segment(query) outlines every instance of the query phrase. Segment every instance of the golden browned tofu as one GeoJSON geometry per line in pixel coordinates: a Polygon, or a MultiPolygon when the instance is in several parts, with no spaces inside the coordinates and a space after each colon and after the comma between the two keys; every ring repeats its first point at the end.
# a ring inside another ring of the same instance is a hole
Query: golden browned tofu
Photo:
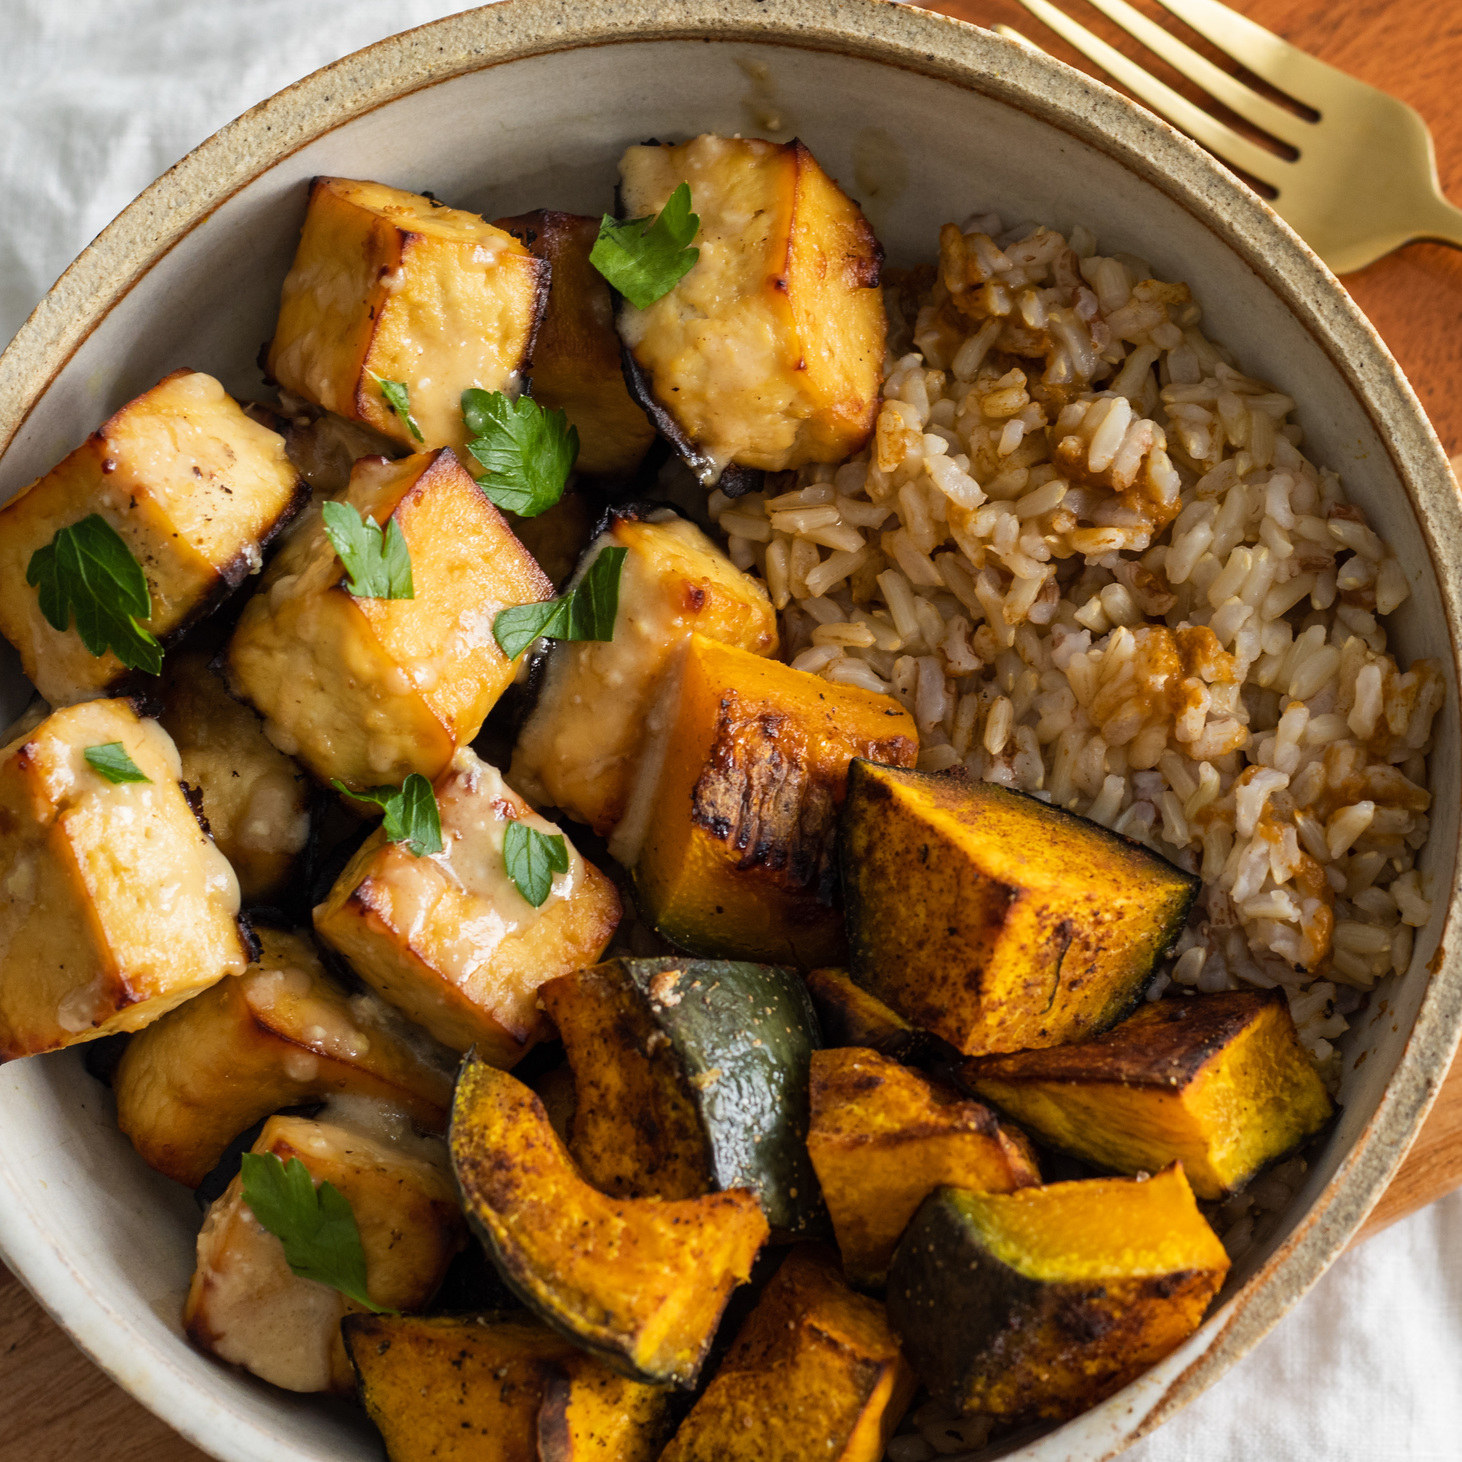
{"type": "Polygon", "coordinates": [[[579,432],[580,448],[575,470],[595,477],[622,478],[634,473],[655,437],[655,428],[644,411],[629,395],[621,368],[621,346],[615,329],[610,288],[589,258],[601,225],[598,218],[544,210],[497,220],[495,226],[517,237],[534,255],[550,264],[552,273],[546,309],[534,347],[530,373],[534,398],[545,408],[562,409],[579,432]]]}
{"type": "Polygon", "coordinates": [[[713,486],[728,465],[779,471],[815,462],[837,462],[861,448],[872,432],[878,406],[886,327],[879,278],[883,252],[861,212],[801,144],[702,135],[681,146],[631,146],[621,160],[621,198],[626,217],[654,216],[680,184],[687,183],[700,226],[695,242],[700,258],[678,284],[645,311],[624,305],[617,324],[632,357],[631,386],[704,483],[713,486]]]}
{"type": "Polygon", "coordinates": [[[94,656],[72,625],[59,632],[42,616],[38,591],[26,581],[32,555],[49,545],[59,531],[97,513],[115,530],[142,568],[151,600],[151,614],[138,622],[158,640],[166,639],[206,612],[262,564],[262,550],[308,496],[278,434],[250,419],[212,376],[179,369],[117,412],[77,449],[0,510],[0,631],[17,648],[27,675],[52,705],[73,704],[121,685],[131,673],[111,649],[94,656]]]}
{"type": "Polygon", "coordinates": [[[257,714],[231,696],[203,653],[185,652],[169,657],[165,666],[160,722],[178,748],[184,781],[202,794],[202,809],[215,841],[236,872],[244,905],[262,904],[283,894],[309,833],[309,786],[301,770],[268,740],[257,714]]]}
{"type": "Polygon", "coordinates": [[[504,781],[500,773],[464,747],[435,787],[445,847],[443,853],[418,858],[377,831],[357,852],[315,914],[315,928],[381,996],[455,1051],[475,1045],[480,1055],[506,1068],[515,1063],[548,1028],[535,996],[540,983],[598,960],[618,924],[622,906],[613,883],[566,842],[568,870],[554,875],[546,900],[535,909],[508,876],[503,845],[510,825],[517,821],[547,837],[559,829],[538,815],[504,781]]]}
{"type": "Polygon", "coordinates": [[[1227,992],[1148,1004],[1116,1028],[1086,1044],[987,1057],[965,1063],[962,1082],[1001,1108],[1046,1143],[1099,1166],[1123,1172],[1155,1171],[1178,1159],[1201,1199],[1222,1199],[1323,1127],[1334,1111],[1329,1096],[1297,1034],[1283,990],[1227,992]]]}
{"type": "Polygon", "coordinates": [[[668,509],[617,509],[583,557],[587,565],[605,548],[625,548],[614,637],[608,641],[555,641],[538,670],[537,700],[520,733],[509,776],[534,803],[556,807],[605,835],[612,831],[623,815],[638,756],[645,743],[646,723],[675,650],[693,632],[758,655],[772,655],[778,644],[776,616],[762,584],[737,569],[697,526],[668,509]]]}
{"type": "Polygon", "coordinates": [[[813,1052],[811,1067],[811,1118],[807,1146],[823,1192],[848,1277],[859,1285],[882,1286],[898,1240],[926,1196],[941,1183],[987,1192],[1006,1192],[1041,1182],[1033,1150],[1020,1133],[1003,1127],[987,1107],[870,1049],[844,1048],[813,1052]]]}
{"type": "MultiPolygon", "coordinates": [[[[310,489],[315,501],[345,493],[355,461],[373,455],[402,456],[401,446],[365,424],[323,411],[286,390],[279,411],[270,411],[285,442],[288,456],[310,489]]],[[[257,415],[269,408],[254,406],[250,413],[257,415]]]]}
{"type": "MultiPolygon", "coordinates": [[[[195,1345],[282,1388],[298,1392],[352,1392],[355,1378],[340,1333],[341,1318],[365,1308],[329,1285],[296,1276],[287,1265],[283,1243],[259,1223],[245,1202],[239,1176],[208,1211],[197,1241],[197,1263],[182,1316],[185,1328],[195,1345]]],[[[269,1118],[252,1152],[277,1156],[284,1164],[298,1158],[318,1187],[328,1181],[351,1204],[365,1257],[367,1292],[375,1304],[403,1311],[424,1308],[435,1293],[453,1256],[465,1245],[465,1231],[441,1142],[429,1138],[407,1143],[373,1133],[368,1126],[279,1116],[269,1118]]]]}
{"type": "Polygon", "coordinates": [[[273,1112],[342,1094],[388,1102],[425,1132],[445,1132],[456,1060],[368,993],[352,995],[327,973],[307,936],[260,928],[261,955],[242,977],[225,980],[155,1023],[128,1044],[113,1080],[119,1126],[150,1167],[195,1188],[218,1162],[233,1139],[273,1112]]]}
{"type": "Polygon", "coordinates": [[[759,1299],[718,1370],[662,1455],[662,1462],[800,1462],[815,1457],[834,1462],[879,1462],[917,1386],[879,1303],[849,1290],[830,1255],[818,1248],[802,1247],[790,1252],[759,1299]]]}
{"type": "Polygon", "coordinates": [[[362,1401],[385,1442],[389,1462],[655,1462],[665,1435],[669,1396],[665,1390],[623,1378],[545,1326],[521,1314],[431,1318],[351,1314],[342,1323],[344,1341],[359,1378],[362,1401]]]}
{"type": "Polygon", "coordinates": [[[130,702],[112,698],[58,710],[0,751],[0,1062],[115,1033],[140,1030],[182,1002],[248,967],[251,949],[239,922],[238,881],[182,794],[178,753],[162,727],[138,716],[130,702]],[[85,753],[119,745],[142,780],[111,782],[89,763],[85,753]]]}
{"type": "Polygon", "coordinates": [[[1179,1164],[1145,1181],[1116,1178],[1057,1183],[1001,1195],[942,1186],[925,1201],[899,1245],[889,1277],[888,1317],[918,1375],[938,1399],[960,1412],[989,1414],[1004,1420],[1071,1417],[1118,1390],[1177,1347],[1195,1330],[1231,1266],[1224,1248],[1200,1211],[1179,1164]]]}
{"type": "Polygon", "coordinates": [[[811,966],[838,962],[844,951],[841,915],[832,902],[836,879],[832,847],[850,762],[857,757],[912,765],[918,753],[917,732],[913,718],[892,698],[827,680],[693,634],[650,719],[630,808],[616,830],[610,851],[632,870],[642,910],[668,940],[692,953],[811,966]]]}
{"type": "Polygon", "coordinates": [[[372,182],[323,177],[315,179],[294,263],[283,287],[279,317],[268,354],[267,373],[282,386],[324,409],[368,424],[409,451],[450,446],[461,454],[467,440],[459,399],[471,387],[517,395],[546,298],[550,268],[509,235],[473,214],[437,204],[422,196],[372,182]],[[404,385],[419,438],[384,395],[382,381],[404,385]]]}
{"type": "Polygon", "coordinates": [[[553,586],[449,450],[394,461],[366,457],[355,464],[345,501],[386,531],[388,519],[398,524],[410,556],[414,598],[356,598],[345,587],[348,578],[316,508],[291,536],[245,609],[225,655],[229,687],[262,713],[270,740],[325,781],[336,778],[356,789],[401,782],[414,771],[434,780],[447,768],[456,749],[469,743],[517,670],[493,639],[492,622],[500,608],[552,598],[553,586]]]}
{"type": "Polygon", "coordinates": [[[851,972],[859,983],[915,1024],[929,1029],[969,1055],[1052,1046],[1095,1037],[1131,1011],[1157,964],[1182,929],[1200,881],[1129,838],[1024,794],[964,777],[874,765],[872,761],[853,764],[841,822],[840,857],[851,950],[851,972]]]}

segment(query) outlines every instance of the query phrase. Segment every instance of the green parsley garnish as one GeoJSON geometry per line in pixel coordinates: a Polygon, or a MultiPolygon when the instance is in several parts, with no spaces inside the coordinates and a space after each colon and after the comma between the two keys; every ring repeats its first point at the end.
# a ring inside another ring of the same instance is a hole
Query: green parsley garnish
{"type": "Polygon", "coordinates": [[[411,413],[409,399],[409,389],[407,383],[373,377],[379,386],[383,397],[392,410],[405,424],[417,442],[424,442],[423,434],[411,413]]]}
{"type": "Polygon", "coordinates": [[[384,535],[376,523],[346,502],[328,501],[321,506],[326,535],[350,575],[347,591],[357,598],[412,599],[414,594],[410,556],[401,530],[394,518],[389,520],[384,535]]]}
{"type": "Polygon", "coordinates": [[[553,874],[568,872],[569,862],[566,839],[563,835],[546,835],[520,821],[513,821],[506,828],[503,846],[504,864],[509,877],[525,899],[536,908],[543,904],[551,891],[553,874]]]}
{"type": "Polygon", "coordinates": [[[383,826],[388,841],[403,844],[415,858],[443,851],[439,810],[430,781],[418,772],[408,775],[401,787],[381,786],[356,792],[337,779],[332,779],[332,785],[348,797],[379,806],[384,813],[383,826]]]}
{"type": "Polygon", "coordinates": [[[156,638],[138,622],[151,616],[150,592],[142,568],[116,530],[101,515],[93,514],[56,533],[51,543],[33,552],[27,567],[27,583],[38,589],[40,611],[52,628],[65,633],[74,611],[76,632],[93,656],[101,656],[109,647],[126,667],[153,675],[161,674],[163,651],[156,638]]]}
{"type": "Polygon", "coordinates": [[[583,641],[613,639],[620,579],[627,548],[602,549],[575,589],[554,600],[510,607],[499,611],[493,621],[493,634],[504,654],[513,660],[538,637],[583,641]]]}
{"type": "Polygon", "coordinates": [[[562,410],[546,410],[526,395],[512,402],[503,393],[471,388],[461,395],[463,418],[474,439],[468,442],[468,450],[487,472],[478,485],[495,506],[523,517],[535,516],[559,503],[579,449],[579,435],[562,410]]]}
{"type": "Polygon", "coordinates": [[[152,780],[140,770],[125,749],[124,744],[119,741],[85,747],[83,752],[84,758],[89,765],[108,781],[114,784],[133,783],[148,783],[152,780]]]}
{"type": "Polygon", "coordinates": [[[636,307],[643,310],[670,291],[695,264],[700,251],[689,246],[700,228],[699,216],[691,211],[691,194],[688,184],[680,183],[657,217],[618,221],[605,214],[589,259],[603,277],[636,307]]]}
{"type": "Polygon", "coordinates": [[[317,1189],[308,1170],[297,1157],[285,1164],[275,1153],[249,1153],[242,1156],[242,1188],[244,1200],[258,1222],[283,1243],[286,1261],[294,1275],[329,1285],[378,1314],[398,1313],[374,1302],[368,1294],[365,1254],[351,1204],[333,1185],[325,1181],[317,1189]]]}

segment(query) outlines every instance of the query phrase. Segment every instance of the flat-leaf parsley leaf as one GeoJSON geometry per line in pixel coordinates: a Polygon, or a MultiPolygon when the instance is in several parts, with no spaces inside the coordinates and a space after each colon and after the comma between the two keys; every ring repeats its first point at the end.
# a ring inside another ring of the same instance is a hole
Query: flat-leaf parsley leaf
{"type": "Polygon", "coordinates": [[[408,383],[373,377],[379,386],[382,396],[395,414],[404,422],[411,434],[417,442],[424,442],[424,437],[410,410],[408,383]]]}
{"type": "Polygon", "coordinates": [[[394,517],[388,520],[384,535],[372,518],[362,516],[356,508],[345,502],[327,500],[322,507],[325,532],[350,577],[346,590],[356,598],[414,599],[411,559],[402,532],[394,517]]]}
{"type": "Polygon", "coordinates": [[[430,781],[419,772],[408,775],[401,787],[380,786],[360,791],[353,790],[337,779],[332,779],[332,785],[340,792],[356,800],[375,804],[384,811],[383,828],[388,841],[403,844],[415,858],[443,851],[439,810],[430,781]]]}
{"type": "Polygon", "coordinates": [[[520,821],[513,821],[506,827],[503,846],[504,864],[509,877],[526,900],[536,908],[543,904],[551,891],[553,873],[567,873],[569,865],[566,837],[544,834],[520,821]]]}
{"type": "Polygon", "coordinates": [[[618,221],[605,214],[589,259],[602,276],[637,308],[644,309],[669,292],[696,263],[700,251],[689,246],[700,228],[699,216],[691,211],[691,193],[687,183],[679,184],[657,217],[618,221]]]}
{"type": "Polygon", "coordinates": [[[621,573],[627,548],[603,548],[574,590],[554,600],[506,608],[498,612],[493,621],[493,633],[503,653],[513,660],[540,636],[564,640],[609,640],[613,638],[621,573]]]}
{"type": "Polygon", "coordinates": [[[83,752],[84,758],[89,765],[109,782],[114,784],[133,783],[148,783],[152,780],[140,770],[127,752],[123,744],[119,741],[85,747],[83,752]]]}
{"type": "Polygon", "coordinates": [[[546,410],[525,394],[513,403],[504,393],[471,388],[462,394],[463,417],[473,439],[467,443],[469,452],[487,472],[478,485],[495,506],[524,517],[536,516],[559,502],[579,449],[579,435],[562,410],[546,410]]]}
{"type": "Polygon", "coordinates": [[[50,543],[32,553],[27,569],[27,583],[37,588],[41,612],[52,628],[65,633],[74,611],[76,632],[92,655],[101,656],[109,647],[126,667],[153,675],[161,674],[163,650],[152,634],[139,623],[151,615],[150,593],[142,568],[116,530],[100,515],[94,514],[58,531],[50,543]]]}
{"type": "Polygon", "coordinates": [[[368,1293],[365,1255],[356,1220],[348,1199],[327,1181],[316,1187],[308,1170],[297,1156],[284,1163],[275,1153],[244,1153],[242,1159],[242,1194],[256,1220],[283,1243],[286,1261],[295,1275],[331,1286],[378,1314],[398,1313],[373,1301],[368,1293]]]}

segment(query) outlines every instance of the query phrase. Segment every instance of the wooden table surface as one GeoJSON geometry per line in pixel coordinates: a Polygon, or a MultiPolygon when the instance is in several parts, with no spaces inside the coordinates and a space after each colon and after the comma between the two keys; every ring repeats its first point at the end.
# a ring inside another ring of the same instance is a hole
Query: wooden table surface
{"type": "MultiPolygon", "coordinates": [[[[206,1462],[206,1455],[182,1440],[96,1370],[0,1266],[0,1462],[206,1462]]],[[[1440,180],[1455,202],[1462,203],[1462,122],[1454,93],[1462,67],[1462,7],[1441,0],[1230,0],[1236,7],[1302,47],[1409,102],[1427,118],[1435,137],[1440,180]]],[[[1449,455],[1462,455],[1462,252],[1417,243],[1344,280],[1406,370],[1449,455]]],[[[1462,1183],[1462,1066],[1458,1063],[1402,1170],[1361,1234],[1363,1238],[1462,1183]]],[[[944,0],[934,7],[981,25],[1006,22],[1062,59],[1090,69],[1013,0],[944,0]]],[[[1082,21],[1136,56],[1142,54],[1081,0],[1061,0],[1082,21]]],[[[1173,82],[1179,80],[1148,56],[1140,58],[1173,82]]],[[[1148,0],[1137,0],[1155,16],[1170,19],[1148,0]]]]}

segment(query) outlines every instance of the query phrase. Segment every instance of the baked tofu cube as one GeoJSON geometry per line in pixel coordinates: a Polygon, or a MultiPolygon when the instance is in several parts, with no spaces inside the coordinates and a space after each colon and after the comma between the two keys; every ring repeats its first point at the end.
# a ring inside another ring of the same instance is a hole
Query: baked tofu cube
{"type": "Polygon", "coordinates": [[[121,686],[132,674],[111,650],[93,656],[74,628],[58,631],[42,616],[38,591],[26,581],[32,555],[49,545],[57,533],[96,513],[115,529],[143,570],[151,599],[151,615],[140,624],[162,641],[203,615],[262,564],[262,549],[308,498],[280,436],[251,419],[212,376],[181,369],[117,411],[87,441],[0,510],[0,631],[17,648],[27,675],[52,705],[70,705],[121,686]]]}
{"type": "Polygon", "coordinates": [[[231,696],[203,653],[185,652],[169,657],[165,665],[160,722],[178,747],[183,781],[201,793],[203,812],[215,841],[236,871],[244,906],[266,903],[283,895],[309,834],[309,784],[299,767],[268,740],[257,714],[231,696]]]}
{"type": "Polygon", "coordinates": [[[936,1398],[959,1412],[987,1414],[1005,1420],[1070,1417],[1113,1394],[1177,1347],[1195,1330],[1229,1270],[1229,1257],[1198,1208],[1180,1165],[1144,1181],[1116,1178],[1065,1182],[998,1195],[942,1186],[926,1199],[898,1247],[889,1277],[888,1316],[914,1369],[936,1398]]]}
{"type": "Polygon", "coordinates": [[[674,652],[692,632],[758,655],[771,655],[778,646],[777,619],[763,585],[737,569],[697,526],[668,509],[641,509],[617,508],[582,558],[586,567],[606,548],[625,548],[613,639],[606,641],[554,641],[537,671],[537,699],[521,730],[510,771],[510,780],[538,805],[554,806],[606,836],[622,818],[649,717],[674,652]]]}
{"type": "Polygon", "coordinates": [[[361,1399],[385,1442],[389,1462],[655,1462],[667,1431],[669,1394],[663,1389],[623,1378],[555,1332],[525,1316],[419,1317],[351,1314],[342,1323],[344,1342],[359,1378],[361,1399]]]}
{"type": "Polygon", "coordinates": [[[0,1061],[35,1054],[112,1034],[138,1030],[249,963],[251,946],[239,923],[239,891],[233,871],[200,825],[181,788],[179,755],[162,727],[139,716],[129,701],[110,698],[58,710],[0,751],[0,1061]],[[87,761],[85,752],[118,744],[144,780],[111,782],[87,761]]]}
{"type": "Polygon", "coordinates": [[[545,408],[562,409],[579,432],[580,448],[575,470],[592,476],[621,479],[633,474],[656,436],[655,428],[642,408],[629,396],[621,368],[621,347],[614,323],[611,290],[589,258],[599,232],[600,219],[548,210],[496,220],[496,226],[520,240],[534,256],[551,264],[551,279],[546,308],[534,346],[530,372],[534,398],[545,408]]]}
{"type": "Polygon", "coordinates": [[[412,772],[434,779],[447,768],[456,749],[469,743],[517,671],[493,638],[493,619],[503,607],[550,599],[554,588],[449,449],[394,460],[372,457],[356,462],[345,501],[386,531],[388,518],[398,525],[410,556],[414,598],[356,598],[345,587],[349,577],[327,535],[318,508],[293,533],[247,606],[225,654],[230,688],[264,715],[269,740],[326,782],[336,778],[355,789],[402,782],[412,772]]]}
{"type": "Polygon", "coordinates": [[[917,731],[912,717],[892,698],[830,681],[693,634],[646,727],[646,742],[628,812],[611,840],[611,850],[632,872],[641,909],[667,939],[692,953],[806,966],[837,963],[844,951],[840,914],[833,905],[836,877],[833,843],[850,761],[858,757],[911,766],[917,755],[917,731]]]}
{"type": "Polygon", "coordinates": [[[831,1217],[847,1276],[856,1284],[881,1287],[899,1238],[928,1193],[943,1184],[985,1192],[1007,1192],[1041,1182],[1034,1153],[1021,1133],[1004,1128],[989,1109],[945,1085],[868,1049],[844,1048],[813,1052],[811,1070],[811,1120],[807,1144],[831,1217]]]}
{"type": "Polygon", "coordinates": [[[1052,1046],[1091,1038],[1112,1026],[1134,1007],[1158,962],[1181,930],[1201,882],[1144,847],[1085,819],[1023,794],[963,777],[858,763],[852,768],[842,817],[840,855],[854,979],[910,1021],[931,1030],[970,1056],[1052,1046]]]}
{"type": "Polygon", "coordinates": [[[916,1382],[879,1303],[850,1291],[827,1252],[806,1246],[790,1252],[767,1287],[711,1381],[662,1455],[662,1462],[765,1462],[769,1459],[827,1458],[829,1462],[879,1462],[913,1395],[916,1382]]]}
{"type": "Polygon", "coordinates": [[[1121,1172],[1155,1171],[1179,1159],[1197,1196],[1210,1200],[1224,1198],[1321,1129],[1333,1114],[1331,1099],[1296,1033],[1283,990],[1230,992],[1156,1002],[1090,1043],[983,1058],[965,1063],[961,1081],[1050,1145],[1096,1165],[1121,1172]]]}
{"type": "Polygon", "coordinates": [[[459,398],[470,387],[517,394],[545,303],[550,269],[514,238],[471,213],[437,204],[429,198],[374,182],[322,177],[314,180],[295,261],[284,283],[278,320],[267,358],[267,373],[284,388],[327,410],[370,425],[408,451],[449,446],[462,453],[467,435],[459,398]],[[419,438],[382,390],[382,381],[404,386],[419,438]]]}
{"type": "Polygon", "coordinates": [[[314,915],[316,930],[382,997],[455,1051],[475,1045],[481,1056],[507,1069],[548,1030],[535,993],[542,982],[597,961],[618,926],[622,907],[614,884],[565,841],[569,870],[554,874],[548,898],[535,909],[510,879],[503,859],[506,830],[516,820],[548,837],[560,830],[531,810],[495,769],[464,748],[435,787],[445,851],[418,858],[377,831],[358,851],[314,915]]]}
{"type": "Polygon", "coordinates": [[[702,135],[680,146],[631,146],[621,159],[621,197],[626,218],[654,216],[684,182],[701,225],[694,241],[700,257],[681,281],[645,311],[624,305],[617,325],[631,356],[626,364],[632,390],[706,486],[714,485],[727,465],[778,471],[816,462],[838,462],[865,445],[876,418],[887,330],[879,278],[883,252],[860,210],[822,170],[804,144],[702,135]]]}
{"type": "MultiPolygon", "coordinates": [[[[182,1316],[187,1334],[198,1347],[289,1391],[351,1393],[354,1376],[341,1336],[341,1319],[365,1308],[328,1284],[296,1276],[289,1267],[281,1240],[262,1226],[244,1201],[241,1175],[210,1208],[197,1239],[197,1262],[182,1316]]],[[[251,1151],[302,1162],[317,1187],[328,1181],[351,1205],[365,1257],[367,1292],[374,1304],[404,1311],[424,1308],[434,1295],[453,1256],[465,1246],[465,1232],[442,1143],[430,1138],[407,1143],[358,1125],[274,1115],[267,1123],[251,1151]]]]}
{"type": "Polygon", "coordinates": [[[128,1044],[113,1079],[119,1126],[149,1166],[190,1187],[197,1187],[220,1160],[233,1139],[273,1112],[344,1094],[389,1103],[424,1131],[445,1133],[456,1061],[369,993],[352,995],[327,973],[307,936],[262,928],[257,933],[263,952],[242,977],[223,981],[149,1027],[128,1044]]]}

